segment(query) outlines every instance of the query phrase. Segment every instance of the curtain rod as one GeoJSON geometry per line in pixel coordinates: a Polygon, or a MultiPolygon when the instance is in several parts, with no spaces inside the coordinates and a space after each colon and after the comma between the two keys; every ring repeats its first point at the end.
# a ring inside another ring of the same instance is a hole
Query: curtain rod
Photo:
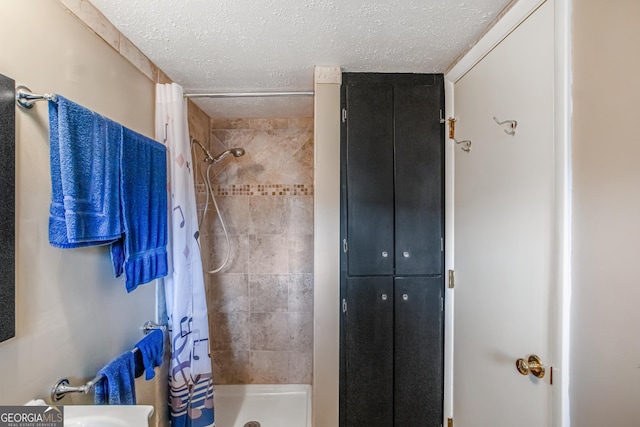
{"type": "Polygon", "coordinates": [[[233,98],[256,97],[280,97],[303,96],[314,96],[315,92],[313,91],[285,91],[281,92],[269,91],[263,92],[231,92],[197,93],[185,93],[183,97],[190,98],[233,98]]]}

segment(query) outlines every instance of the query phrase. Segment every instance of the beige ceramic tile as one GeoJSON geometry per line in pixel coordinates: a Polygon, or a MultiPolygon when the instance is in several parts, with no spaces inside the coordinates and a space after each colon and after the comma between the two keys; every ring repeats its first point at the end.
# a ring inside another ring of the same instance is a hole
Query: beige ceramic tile
{"type": "Polygon", "coordinates": [[[211,133],[209,128],[210,122],[208,117],[193,101],[189,100],[187,101],[188,108],[188,125],[190,137],[196,139],[206,147],[209,147],[209,140],[211,133]]]}
{"type": "Polygon", "coordinates": [[[214,384],[246,384],[250,382],[250,360],[248,351],[211,351],[212,366],[212,370],[214,378],[214,384]]]}
{"type": "MultiPolygon", "coordinates": [[[[221,273],[248,273],[249,251],[250,248],[248,236],[238,235],[229,235],[230,253],[228,264],[221,270],[221,273]]],[[[227,247],[227,242],[224,236],[201,236],[201,244],[204,246],[210,245],[211,250],[208,257],[204,258],[203,267],[206,271],[210,271],[216,269],[221,266],[226,256],[227,247]]]]}
{"type": "Polygon", "coordinates": [[[242,351],[249,350],[250,342],[250,333],[249,314],[244,312],[218,313],[209,311],[209,324],[210,346],[211,350],[223,350],[242,351]]]}
{"type": "Polygon", "coordinates": [[[289,332],[289,315],[286,313],[251,313],[250,318],[250,342],[251,350],[288,351],[291,347],[291,340],[289,332]]]}
{"type": "Polygon", "coordinates": [[[150,79],[153,80],[153,73],[152,69],[151,62],[132,42],[125,37],[126,36],[121,35],[120,40],[120,53],[145,75],[150,79]]]}
{"type": "Polygon", "coordinates": [[[249,200],[250,221],[249,228],[249,234],[282,234],[287,232],[289,220],[289,208],[286,197],[256,196],[251,196],[249,200]]]}
{"type": "Polygon", "coordinates": [[[250,129],[250,124],[249,119],[235,119],[215,118],[211,118],[211,127],[214,129],[250,129]]]}
{"type": "Polygon", "coordinates": [[[291,274],[289,277],[288,300],[288,312],[304,312],[309,313],[313,312],[313,274],[291,274]]]}
{"type": "Polygon", "coordinates": [[[250,301],[251,313],[278,312],[286,312],[288,309],[289,275],[251,274],[249,277],[250,301]]]}
{"type": "Polygon", "coordinates": [[[216,173],[214,182],[223,185],[234,185],[257,184],[263,181],[258,178],[264,169],[264,166],[253,161],[251,152],[247,152],[244,156],[237,158],[229,157],[214,166],[221,168],[220,172],[216,173]]]}
{"type": "Polygon", "coordinates": [[[120,32],[106,17],[87,0],[61,0],[62,4],[82,21],[97,34],[117,51],[120,51],[120,32]]]}
{"type": "Polygon", "coordinates": [[[251,143],[257,136],[266,134],[265,132],[261,131],[247,129],[227,130],[212,129],[211,134],[214,137],[226,148],[240,147],[253,152],[251,143]]]}
{"type": "Polygon", "coordinates": [[[313,234],[313,196],[286,196],[289,215],[288,234],[313,234]]]}
{"type": "Polygon", "coordinates": [[[249,235],[250,254],[249,263],[249,272],[255,274],[285,274],[289,273],[289,250],[286,235],[274,235],[249,235]]]}
{"type": "Polygon", "coordinates": [[[249,302],[249,294],[248,275],[244,274],[208,274],[205,278],[208,309],[213,312],[223,313],[238,312],[248,312],[250,307],[249,302]]]}
{"type": "MultiPolygon", "coordinates": [[[[249,206],[250,196],[216,196],[216,200],[220,209],[225,226],[229,234],[234,235],[244,235],[248,234],[250,222],[250,213],[249,206]]],[[[210,197],[209,204],[209,211],[207,215],[209,223],[211,227],[210,229],[219,240],[224,234],[220,219],[210,197]]]]}
{"type": "Polygon", "coordinates": [[[289,365],[288,360],[288,352],[270,351],[250,351],[250,382],[254,384],[283,384],[287,383],[289,365]]]}
{"type": "Polygon", "coordinates": [[[313,359],[313,352],[289,352],[288,377],[288,383],[293,384],[311,384],[312,379],[313,359]]]}
{"type": "Polygon", "coordinates": [[[296,155],[290,156],[283,160],[280,167],[277,172],[278,172],[277,178],[279,182],[290,183],[295,183],[309,185],[313,183],[313,169],[305,166],[305,162],[307,158],[311,161],[310,156],[306,157],[302,151],[299,151],[300,155],[296,155]]]}
{"type": "Polygon", "coordinates": [[[308,130],[314,131],[313,130],[314,118],[293,118],[289,120],[289,129],[308,130]]]}
{"type": "Polygon", "coordinates": [[[252,129],[268,130],[273,129],[288,129],[289,124],[287,119],[249,119],[249,128],[252,129]]]}
{"type": "Polygon", "coordinates": [[[313,313],[287,313],[290,344],[289,349],[293,351],[312,352],[313,344],[313,313]]]}
{"type": "Polygon", "coordinates": [[[313,170],[314,166],[313,160],[314,154],[314,145],[313,134],[310,132],[302,133],[300,137],[303,142],[300,149],[294,154],[294,158],[299,162],[299,167],[308,170],[313,170]]]}
{"type": "Polygon", "coordinates": [[[313,235],[289,235],[288,238],[289,260],[289,272],[292,274],[313,273],[313,235]]]}
{"type": "Polygon", "coordinates": [[[230,147],[224,144],[222,140],[218,137],[220,135],[217,135],[217,131],[215,132],[211,129],[209,140],[209,147],[212,153],[214,152],[223,151],[230,147]]]}
{"type": "Polygon", "coordinates": [[[300,150],[308,138],[308,131],[293,130],[286,129],[282,130],[273,130],[267,131],[267,134],[270,139],[272,145],[292,156],[299,150],[300,150]]]}

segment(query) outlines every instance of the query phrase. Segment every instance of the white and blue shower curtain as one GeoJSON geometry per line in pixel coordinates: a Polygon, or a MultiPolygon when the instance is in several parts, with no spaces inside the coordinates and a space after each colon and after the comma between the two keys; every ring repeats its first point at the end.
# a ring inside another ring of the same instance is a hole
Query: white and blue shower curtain
{"type": "Polygon", "coordinates": [[[169,375],[169,410],[173,427],[199,427],[214,426],[213,387],[210,356],[207,312],[201,256],[197,240],[199,236],[192,163],[187,120],[187,104],[181,86],[174,84],[157,84],[156,89],[156,138],[166,144],[168,153],[169,229],[168,236],[169,272],[164,281],[167,314],[170,332],[171,348],[171,359],[169,375]]]}

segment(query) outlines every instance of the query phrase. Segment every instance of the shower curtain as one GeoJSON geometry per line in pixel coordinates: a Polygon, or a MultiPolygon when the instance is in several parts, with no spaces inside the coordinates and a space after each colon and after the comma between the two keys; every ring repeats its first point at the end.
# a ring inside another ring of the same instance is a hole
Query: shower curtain
{"type": "Polygon", "coordinates": [[[169,227],[168,251],[169,255],[169,273],[164,282],[166,305],[171,344],[171,361],[169,371],[169,410],[173,427],[197,427],[214,426],[213,387],[209,349],[207,311],[201,258],[197,240],[199,236],[192,164],[187,121],[187,105],[181,86],[174,84],[157,84],[156,89],[156,138],[166,144],[168,155],[169,227]]]}

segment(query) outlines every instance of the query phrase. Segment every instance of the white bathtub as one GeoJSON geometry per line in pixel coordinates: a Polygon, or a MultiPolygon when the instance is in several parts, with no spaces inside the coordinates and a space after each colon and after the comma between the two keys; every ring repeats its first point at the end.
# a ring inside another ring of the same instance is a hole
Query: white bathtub
{"type": "Polygon", "coordinates": [[[311,427],[311,385],[290,385],[219,385],[214,387],[215,427],[244,427],[248,422],[257,421],[261,427],[311,427]]]}

